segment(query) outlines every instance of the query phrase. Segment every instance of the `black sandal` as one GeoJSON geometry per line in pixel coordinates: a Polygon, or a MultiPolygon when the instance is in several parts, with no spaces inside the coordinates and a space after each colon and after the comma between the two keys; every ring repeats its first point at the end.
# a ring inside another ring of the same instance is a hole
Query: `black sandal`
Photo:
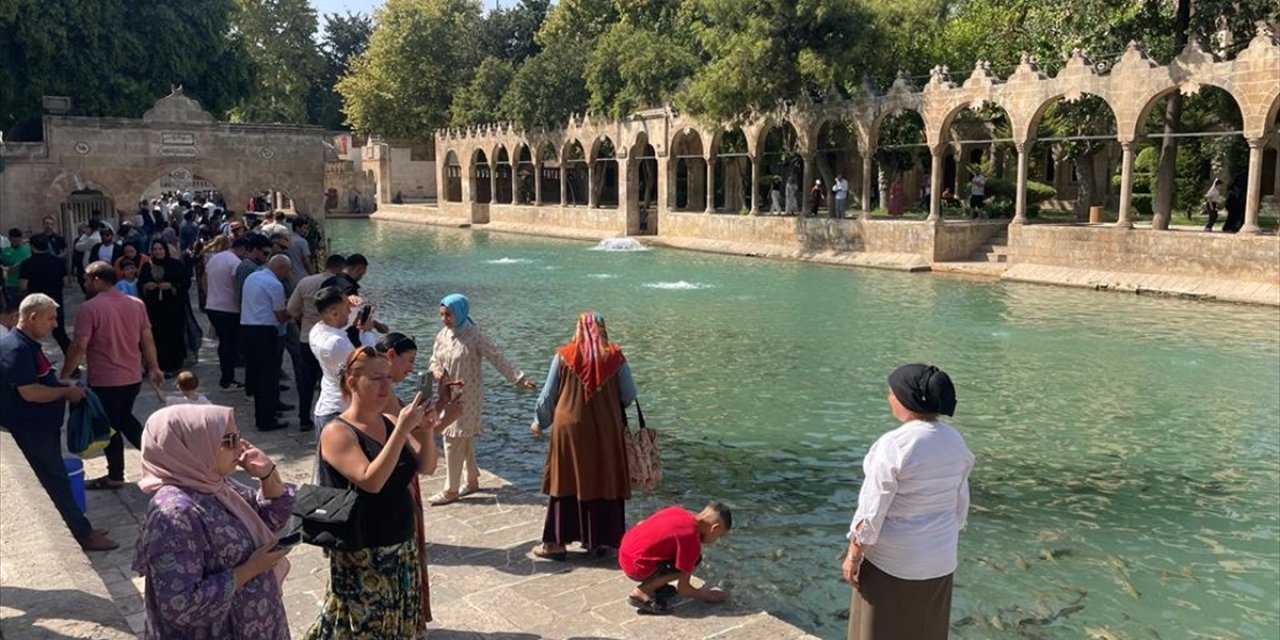
{"type": "Polygon", "coordinates": [[[105,476],[88,481],[85,485],[85,489],[91,491],[97,491],[108,490],[115,491],[120,489],[125,485],[124,481],[119,481],[113,480],[105,476]]]}
{"type": "Polygon", "coordinates": [[[659,587],[655,592],[655,597],[661,600],[666,600],[676,596],[678,593],[677,587],[669,584],[659,587]]]}
{"type": "Polygon", "coordinates": [[[629,602],[637,609],[637,613],[641,615],[667,615],[671,612],[669,606],[664,602],[655,598],[648,600],[643,600],[633,595],[629,597],[629,602]]]}

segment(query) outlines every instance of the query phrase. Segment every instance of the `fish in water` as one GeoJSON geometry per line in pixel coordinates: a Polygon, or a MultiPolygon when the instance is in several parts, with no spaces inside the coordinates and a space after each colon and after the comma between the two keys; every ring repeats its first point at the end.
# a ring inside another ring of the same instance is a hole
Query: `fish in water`
{"type": "Polygon", "coordinates": [[[1022,619],[1018,623],[1019,626],[1043,626],[1051,624],[1056,621],[1067,617],[1084,609],[1085,605],[1071,605],[1060,609],[1056,612],[1050,615],[1041,617],[1030,617],[1022,619]]]}
{"type": "Polygon", "coordinates": [[[1122,640],[1122,638],[1118,635],[1106,628],[1085,627],[1085,631],[1090,640],[1122,640]]]}

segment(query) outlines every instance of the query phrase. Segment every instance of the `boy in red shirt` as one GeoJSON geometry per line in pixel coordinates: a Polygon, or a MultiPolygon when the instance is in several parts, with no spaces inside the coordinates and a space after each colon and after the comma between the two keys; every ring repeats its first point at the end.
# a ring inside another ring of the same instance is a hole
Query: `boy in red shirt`
{"type": "Polygon", "coordinates": [[[701,561],[702,546],[714,543],[732,528],[731,510],[720,502],[711,502],[697,515],[676,505],[661,509],[639,523],[624,535],[618,554],[620,567],[628,577],[640,583],[633,591],[629,600],[640,612],[660,615],[670,612],[664,597],[674,594],[714,603],[723,602],[729,596],[725,591],[693,587],[690,582],[694,569],[701,561]],[[678,582],[674,590],[669,586],[671,582],[678,582]]]}

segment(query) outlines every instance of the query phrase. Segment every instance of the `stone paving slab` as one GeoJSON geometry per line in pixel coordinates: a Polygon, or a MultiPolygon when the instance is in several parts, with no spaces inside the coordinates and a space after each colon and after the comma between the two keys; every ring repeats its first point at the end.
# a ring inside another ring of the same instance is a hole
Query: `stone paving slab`
{"type": "MultiPolygon", "coordinates": [[[[481,491],[444,507],[426,507],[433,617],[428,636],[441,639],[530,640],[538,638],[615,639],[770,638],[774,640],[811,637],[798,629],[735,601],[716,606],[682,601],[671,616],[659,619],[638,615],[625,601],[632,587],[611,558],[596,558],[571,550],[567,563],[536,559],[529,552],[541,537],[546,499],[534,491],[519,488],[490,473],[481,472],[481,491]]],[[[132,572],[133,550],[150,499],[133,484],[140,478],[140,452],[126,446],[126,487],[118,491],[88,492],[86,513],[96,528],[108,528],[121,549],[88,555],[87,564],[100,579],[115,607],[134,633],[143,631],[143,579],[132,572]]],[[[300,483],[310,480],[314,463],[314,435],[295,428],[260,434],[251,426],[252,405],[240,392],[217,389],[215,342],[206,339],[200,363],[190,368],[202,379],[202,390],[213,403],[235,406],[243,435],[273,458],[285,482],[300,483]]],[[[327,585],[328,565],[319,549],[302,544],[290,554],[291,570],[283,588],[291,633],[300,637],[315,619],[327,585]]],[[[142,421],[160,405],[154,393],[142,393],[134,410],[142,421]]],[[[420,480],[424,497],[443,487],[443,464],[437,474],[420,480]]],[[[85,461],[86,479],[105,474],[105,458],[85,461]]],[[[21,518],[6,507],[0,517],[6,525],[21,518]]],[[[281,393],[286,402],[296,402],[293,390],[281,393]]],[[[47,352],[56,360],[61,358],[55,346],[47,352]]],[[[288,415],[288,423],[297,425],[296,415],[288,415]]]]}

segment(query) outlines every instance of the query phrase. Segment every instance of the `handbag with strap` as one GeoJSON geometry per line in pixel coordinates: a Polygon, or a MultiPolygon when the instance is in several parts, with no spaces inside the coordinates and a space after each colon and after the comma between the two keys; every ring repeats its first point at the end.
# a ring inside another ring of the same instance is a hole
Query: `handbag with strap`
{"type": "Polygon", "coordinates": [[[622,408],[624,431],[624,446],[627,460],[630,482],[633,489],[643,491],[652,490],[661,482],[662,472],[656,431],[647,427],[638,399],[635,403],[638,417],[639,428],[633,431],[628,425],[625,407],[622,408]]]}
{"type": "MultiPolygon", "coordinates": [[[[288,530],[301,532],[304,543],[339,551],[351,551],[363,548],[357,515],[360,509],[358,500],[359,490],[347,479],[347,487],[341,488],[311,484],[304,484],[297,490],[291,512],[293,516],[288,530]]],[[[323,464],[317,442],[317,469],[323,464]]],[[[318,472],[317,480],[322,482],[318,472]]]]}

